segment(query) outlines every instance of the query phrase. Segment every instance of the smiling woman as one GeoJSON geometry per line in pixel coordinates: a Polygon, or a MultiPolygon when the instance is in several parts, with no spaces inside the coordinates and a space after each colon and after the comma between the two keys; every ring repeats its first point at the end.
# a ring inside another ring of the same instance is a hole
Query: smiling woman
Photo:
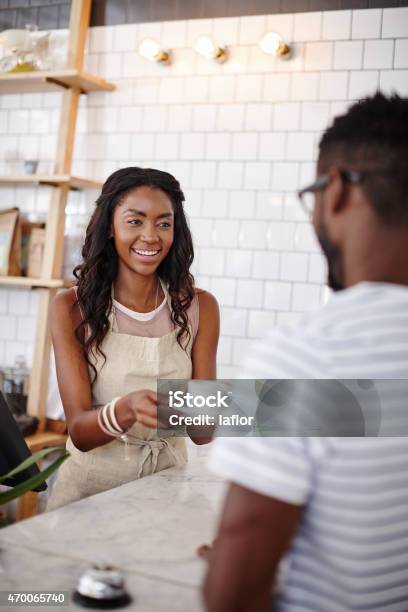
{"type": "MultiPolygon", "coordinates": [[[[173,242],[174,213],[171,201],[163,191],[146,186],[143,186],[132,192],[126,197],[125,201],[115,212],[113,218],[113,235],[118,256],[126,260],[126,250],[130,244],[130,252],[136,256],[136,260],[146,263],[156,263],[162,261],[167,255],[173,242]]],[[[140,268],[139,272],[143,273],[144,269],[140,268]]]]}
{"type": "MultiPolygon", "coordinates": [[[[195,287],[190,268],[194,256],[192,239],[183,208],[184,196],[176,179],[168,173],[157,170],[132,167],[114,172],[105,183],[88,227],[82,252],[83,262],[73,271],[79,282],[76,287],[58,295],[53,302],[51,313],[51,329],[55,353],[59,387],[70,436],[66,445],[72,455],[60,470],[47,507],[51,509],[166,468],[185,463],[187,456],[184,438],[159,438],[157,434],[157,378],[183,379],[196,378],[212,379],[216,376],[215,366],[219,329],[218,304],[212,295],[195,287]]],[[[209,438],[200,437],[195,426],[186,430],[195,443],[209,442],[209,438]]]]}

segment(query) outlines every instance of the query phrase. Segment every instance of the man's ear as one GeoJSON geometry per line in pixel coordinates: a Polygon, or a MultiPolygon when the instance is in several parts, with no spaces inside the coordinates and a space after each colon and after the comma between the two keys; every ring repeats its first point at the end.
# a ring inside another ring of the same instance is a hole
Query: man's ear
{"type": "Polygon", "coordinates": [[[341,173],[338,167],[334,166],[329,169],[330,182],[325,191],[325,209],[332,214],[336,214],[343,211],[347,203],[347,186],[342,178],[341,173]]]}

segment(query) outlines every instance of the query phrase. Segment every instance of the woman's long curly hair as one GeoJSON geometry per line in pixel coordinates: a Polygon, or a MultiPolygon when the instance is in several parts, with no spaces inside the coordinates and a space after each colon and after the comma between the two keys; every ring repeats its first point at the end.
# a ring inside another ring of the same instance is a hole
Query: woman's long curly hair
{"type": "Polygon", "coordinates": [[[189,270],[194,258],[192,238],[183,207],[184,195],[177,180],[169,173],[154,169],[145,169],[137,167],[127,167],[119,170],[110,175],[104,184],[86,231],[86,236],[82,251],[83,262],[72,271],[77,281],[77,299],[82,315],[82,320],[76,329],[75,334],[83,349],[86,360],[93,372],[93,385],[98,373],[91,359],[98,354],[106,360],[101,345],[109,329],[109,317],[112,307],[112,286],[118,271],[118,257],[113,240],[110,236],[113,213],[116,208],[130,192],[144,186],[162,190],[171,200],[174,211],[174,240],[169,252],[157,269],[158,276],[167,284],[171,301],[173,322],[178,329],[177,340],[180,346],[185,349],[190,338],[187,311],[194,297],[194,279],[189,270]]]}

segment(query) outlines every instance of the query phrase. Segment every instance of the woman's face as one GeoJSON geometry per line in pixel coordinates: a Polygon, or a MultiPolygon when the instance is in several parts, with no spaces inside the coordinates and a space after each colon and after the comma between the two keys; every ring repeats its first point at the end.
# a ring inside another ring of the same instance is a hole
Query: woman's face
{"type": "Polygon", "coordinates": [[[119,260],[119,265],[124,265],[131,270],[143,275],[151,275],[168,254],[174,240],[174,213],[171,201],[164,191],[159,189],[143,186],[130,192],[114,210],[112,224],[112,235],[119,260]]]}

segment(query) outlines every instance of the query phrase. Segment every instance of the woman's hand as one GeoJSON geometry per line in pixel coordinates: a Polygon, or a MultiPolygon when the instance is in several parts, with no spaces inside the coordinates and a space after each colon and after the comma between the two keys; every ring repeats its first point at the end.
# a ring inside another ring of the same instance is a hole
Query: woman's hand
{"type": "Polygon", "coordinates": [[[157,411],[157,393],[148,389],[144,389],[139,391],[133,392],[121,398],[116,404],[115,411],[118,422],[122,429],[127,430],[136,422],[149,428],[154,429],[158,428],[157,411]]]}

